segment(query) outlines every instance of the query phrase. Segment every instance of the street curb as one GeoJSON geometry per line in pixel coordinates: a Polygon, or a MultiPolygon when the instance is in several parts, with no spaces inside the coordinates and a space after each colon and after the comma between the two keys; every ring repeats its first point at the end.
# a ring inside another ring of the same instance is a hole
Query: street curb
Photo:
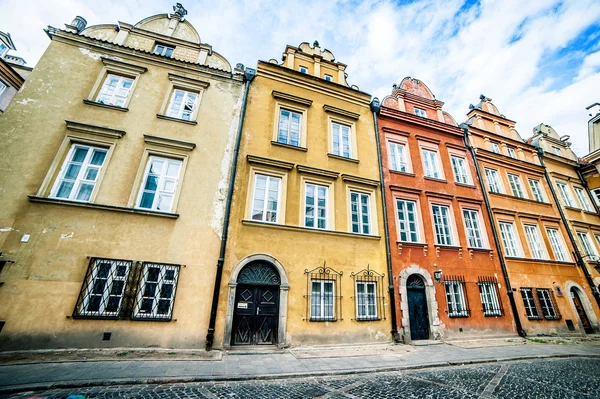
{"type": "Polygon", "coordinates": [[[493,363],[562,358],[600,358],[600,355],[592,354],[556,354],[554,355],[534,355],[487,359],[477,359],[461,361],[454,361],[436,362],[402,366],[346,370],[286,373],[276,374],[268,374],[225,376],[214,375],[208,376],[170,377],[120,379],[116,378],[98,381],[92,380],[70,381],[60,381],[56,382],[24,385],[15,385],[0,387],[0,394],[11,394],[28,391],[40,391],[54,389],[77,388],[96,387],[118,385],[147,385],[207,382],[248,381],[257,380],[261,381],[270,380],[287,379],[313,377],[322,377],[372,373],[417,370],[455,366],[493,363]]]}

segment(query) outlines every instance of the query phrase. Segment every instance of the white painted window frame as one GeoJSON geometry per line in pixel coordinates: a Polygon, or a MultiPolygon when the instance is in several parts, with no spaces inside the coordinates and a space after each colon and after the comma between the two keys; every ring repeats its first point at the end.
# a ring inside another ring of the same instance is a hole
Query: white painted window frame
{"type": "Polygon", "coordinates": [[[529,224],[524,224],[524,228],[527,238],[532,257],[535,259],[546,260],[548,259],[548,255],[543,241],[538,227],[537,225],[529,224]]]}
{"type": "Polygon", "coordinates": [[[315,321],[334,321],[336,316],[335,313],[336,308],[335,303],[336,298],[335,293],[335,283],[333,280],[329,280],[313,279],[311,282],[310,305],[310,320],[315,321]],[[325,292],[325,285],[331,285],[331,307],[328,303],[326,307],[325,292]],[[313,302],[318,295],[318,303],[319,315],[313,315],[313,302]],[[317,295],[315,295],[314,287],[313,283],[319,283],[319,290],[317,295]],[[325,314],[330,307],[331,309],[331,314],[325,314]]]}
{"type": "Polygon", "coordinates": [[[563,240],[558,228],[547,227],[546,230],[555,258],[555,260],[560,261],[568,261],[569,259],[566,252],[566,248],[563,240]]]}
{"type": "Polygon", "coordinates": [[[474,248],[484,248],[484,240],[483,233],[481,227],[481,221],[479,211],[474,209],[463,208],[463,216],[465,224],[465,228],[467,232],[467,236],[469,247],[474,248]]]}
{"type": "Polygon", "coordinates": [[[310,182],[306,182],[304,185],[304,193],[305,197],[304,208],[304,227],[325,230],[329,228],[328,222],[329,216],[329,186],[310,182]],[[309,216],[308,213],[309,186],[313,188],[313,216],[309,216]],[[323,206],[318,205],[318,202],[321,197],[318,193],[319,189],[325,189],[325,194],[323,198],[325,205],[323,206]],[[313,222],[313,226],[308,225],[308,218],[312,218],[313,222]],[[324,216],[319,216],[319,210],[324,208],[324,216]],[[324,227],[319,227],[319,221],[324,221],[324,227]]]}
{"type": "Polygon", "coordinates": [[[416,243],[420,242],[420,238],[417,202],[413,200],[398,198],[396,200],[396,205],[399,233],[398,240],[404,242],[411,242],[416,243]],[[414,221],[410,222],[409,218],[411,212],[413,215],[414,221]],[[413,206],[412,212],[407,208],[409,203],[413,206]],[[402,234],[406,235],[407,240],[402,239],[402,234]],[[412,224],[414,225],[414,230],[410,228],[412,224]],[[400,203],[404,203],[401,210],[400,203]],[[414,240],[412,239],[412,235],[416,236],[414,240]]]}
{"type": "Polygon", "coordinates": [[[356,281],[355,285],[356,299],[356,310],[357,320],[378,320],[377,299],[377,283],[374,281],[356,281]],[[361,293],[358,288],[360,284],[364,287],[364,291],[361,293]],[[373,287],[373,292],[369,294],[367,287],[373,287]],[[370,306],[375,310],[373,315],[369,310],[370,306]],[[361,306],[363,311],[361,314],[361,306]]]}
{"type": "Polygon", "coordinates": [[[522,251],[520,243],[518,236],[515,231],[515,227],[513,222],[500,221],[499,223],[501,235],[507,257],[518,257],[522,256],[522,251]]]}
{"type": "Polygon", "coordinates": [[[452,229],[451,210],[448,205],[436,204],[431,204],[431,211],[433,218],[435,241],[436,245],[450,246],[454,245],[454,238],[452,229]],[[436,209],[440,211],[436,214],[436,209]]]}
{"type": "Polygon", "coordinates": [[[98,103],[116,107],[120,107],[122,108],[126,106],[130,95],[134,86],[135,78],[121,75],[108,71],[95,100],[98,103]],[[110,87],[108,84],[113,77],[117,77],[117,83],[113,93],[109,94],[110,87]],[[108,103],[100,99],[104,96],[108,96],[109,98],[108,103]],[[126,91],[126,95],[119,94],[121,90],[126,91]],[[122,87],[127,83],[129,83],[129,88],[122,87]],[[122,100],[122,104],[119,105],[117,100],[122,100]]]}
{"type": "Polygon", "coordinates": [[[179,159],[163,157],[154,155],[150,155],[148,158],[136,201],[135,209],[172,213],[175,206],[176,195],[183,166],[183,160],[179,159]],[[155,175],[158,175],[157,185],[151,207],[149,208],[140,206],[145,191],[151,192],[153,190],[147,190],[145,187],[148,180],[150,170],[153,160],[161,160],[163,164],[161,171],[155,175]],[[168,210],[158,209],[160,196],[171,196],[171,202],[168,210]],[[169,165],[178,165],[178,169],[177,176],[165,176],[169,165]],[[163,188],[167,182],[173,183],[173,191],[169,191],[163,188]]]}
{"type": "Polygon", "coordinates": [[[280,210],[282,190],[282,177],[278,176],[274,176],[262,173],[255,173],[254,179],[252,201],[250,206],[251,214],[250,213],[251,220],[257,220],[263,222],[276,224],[280,223],[280,210]],[[258,187],[257,182],[260,177],[266,177],[264,192],[263,204],[262,209],[254,209],[258,187]],[[269,199],[268,194],[271,189],[271,182],[278,182],[277,187],[277,202],[275,210],[269,210],[269,199]],[[255,211],[262,211],[262,217],[260,220],[254,218],[255,211]],[[268,220],[267,214],[275,212],[275,221],[268,220]]]}

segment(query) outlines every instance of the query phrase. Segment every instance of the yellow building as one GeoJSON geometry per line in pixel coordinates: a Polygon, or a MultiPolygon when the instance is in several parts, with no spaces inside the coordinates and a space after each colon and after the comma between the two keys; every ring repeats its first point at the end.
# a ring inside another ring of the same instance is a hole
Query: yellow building
{"type": "Polygon", "coordinates": [[[178,3],[173,14],[154,15],[133,25],[122,23],[85,27],[85,20],[79,16],[66,29],[48,28],[47,33],[52,41],[26,83],[0,120],[0,299],[0,348],[7,349],[125,346],[203,348],[211,308],[206,294],[214,284],[233,149],[238,133],[240,112],[244,104],[244,72],[241,65],[233,70],[227,60],[201,41],[197,31],[185,18],[186,10],[178,3]]]}
{"type": "Polygon", "coordinates": [[[280,346],[303,344],[390,341],[390,320],[386,256],[376,136],[369,95],[347,84],[344,64],[335,61],[333,54],[316,43],[286,47],[281,65],[275,60],[258,63],[257,74],[250,89],[232,205],[231,221],[216,321],[215,346],[258,344],[276,344],[280,346]]]}

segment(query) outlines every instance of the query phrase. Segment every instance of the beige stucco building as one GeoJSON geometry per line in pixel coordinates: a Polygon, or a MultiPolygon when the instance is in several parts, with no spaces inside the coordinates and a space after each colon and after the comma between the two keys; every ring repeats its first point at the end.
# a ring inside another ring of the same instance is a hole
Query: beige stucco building
{"type": "Polygon", "coordinates": [[[51,42],[26,84],[0,119],[0,267],[0,349],[115,346],[203,348],[211,306],[206,294],[212,290],[218,256],[232,155],[244,99],[244,72],[241,64],[233,70],[226,59],[200,40],[199,34],[185,18],[186,11],[179,3],[172,14],[157,14],[132,25],[123,22],[86,27],[85,19],[78,17],[64,29],[47,28],[51,42]]]}

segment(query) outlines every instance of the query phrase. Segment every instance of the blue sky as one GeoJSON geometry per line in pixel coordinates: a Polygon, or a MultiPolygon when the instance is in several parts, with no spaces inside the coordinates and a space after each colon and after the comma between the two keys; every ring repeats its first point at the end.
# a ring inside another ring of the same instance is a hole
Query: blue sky
{"type": "MultiPolygon", "coordinates": [[[[286,44],[319,41],[320,45],[332,51],[338,60],[348,65],[349,82],[380,98],[390,93],[392,85],[411,75],[425,82],[458,122],[464,121],[470,103],[476,103],[480,94],[491,97],[502,113],[517,122],[516,128],[523,138],[530,137],[533,126],[542,123],[551,124],[561,135],[570,134],[576,154],[582,156],[587,153],[587,106],[600,100],[600,0],[538,0],[527,2],[522,0],[482,1],[447,0],[386,1],[339,0],[257,1],[214,1],[182,0],[188,11],[187,19],[197,28],[203,42],[209,43],[233,65],[239,62],[254,67],[258,59],[280,59],[286,44]]],[[[32,66],[37,61],[50,41],[41,29],[49,25],[61,28],[77,14],[86,18],[89,25],[121,21],[134,23],[150,15],[169,12],[175,1],[141,0],[53,0],[0,0],[4,18],[0,30],[10,32],[17,46],[17,55],[23,56],[32,66]]]]}

